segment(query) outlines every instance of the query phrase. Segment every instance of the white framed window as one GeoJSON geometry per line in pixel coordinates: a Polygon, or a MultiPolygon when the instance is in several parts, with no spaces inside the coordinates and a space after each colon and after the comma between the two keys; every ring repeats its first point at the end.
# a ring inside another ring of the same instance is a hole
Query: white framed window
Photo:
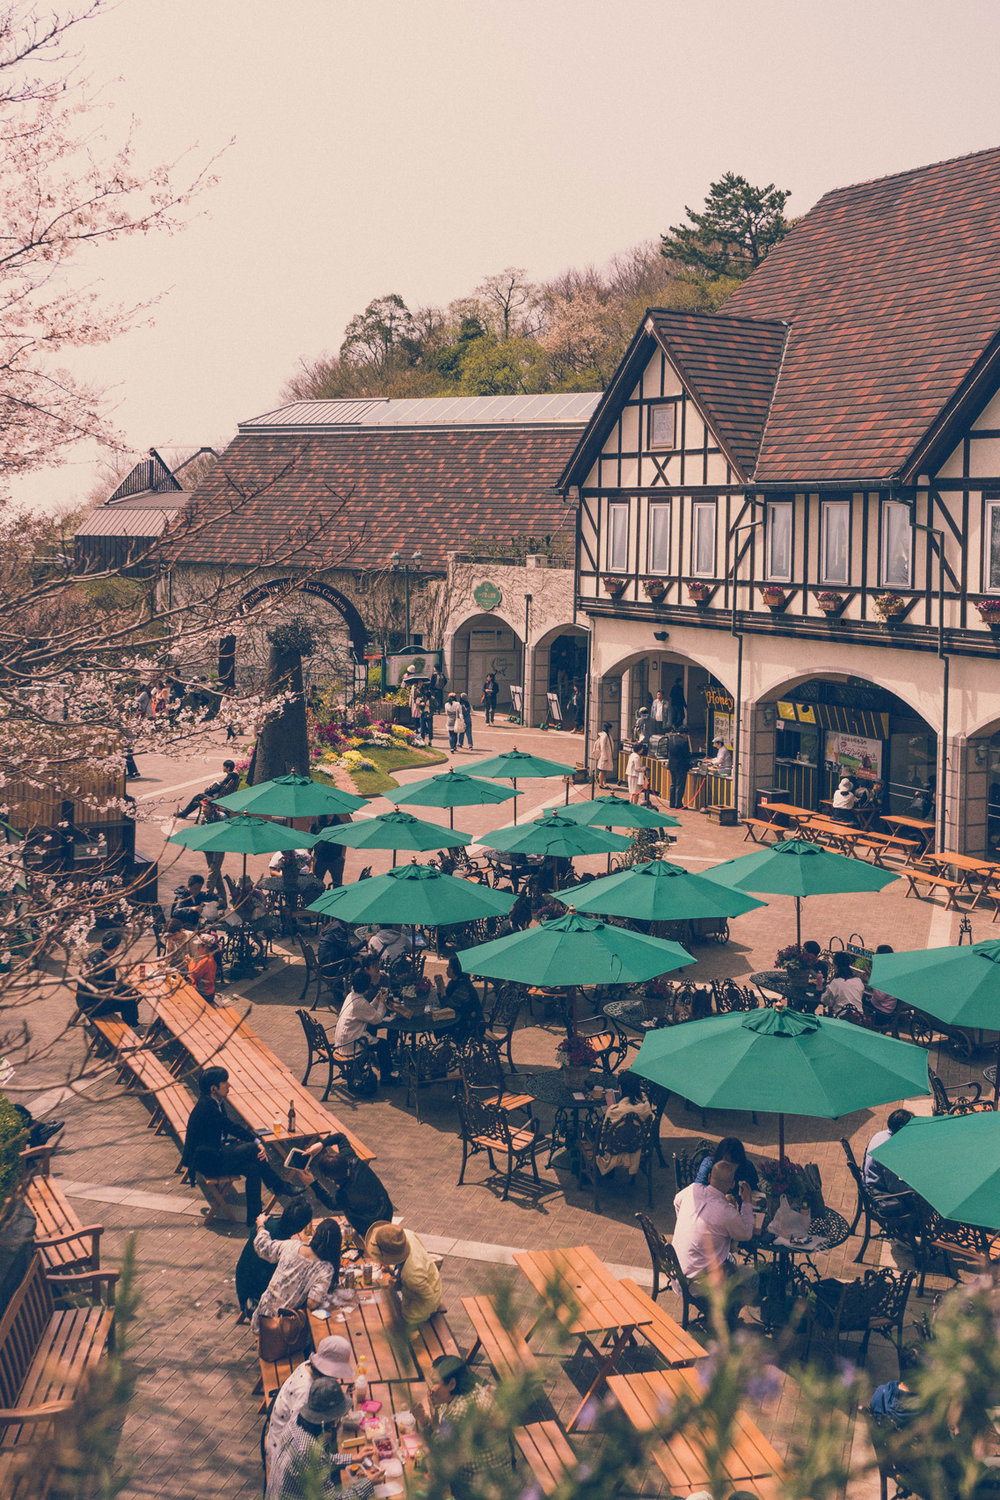
{"type": "Polygon", "coordinates": [[[670,533],[671,507],[669,501],[651,501],[649,505],[648,538],[648,573],[653,574],[668,574],[670,569],[670,533]]]}
{"type": "Polygon", "coordinates": [[[913,534],[910,509],[905,503],[894,501],[885,501],[882,506],[881,519],[881,556],[880,581],[883,586],[909,588],[912,580],[913,534]]]}
{"type": "Polygon", "coordinates": [[[793,501],[775,501],[768,503],[766,513],[766,575],[769,580],[780,582],[790,582],[792,578],[793,501]]]}
{"type": "Polygon", "coordinates": [[[650,449],[674,449],[676,445],[676,403],[669,402],[652,405],[649,410],[648,445],[650,449]]]}
{"type": "Polygon", "coordinates": [[[692,575],[696,577],[714,577],[716,570],[716,501],[694,501],[692,507],[692,575]]]}
{"type": "Polygon", "coordinates": [[[608,502],[607,566],[610,571],[620,573],[628,570],[628,539],[629,503],[625,500],[608,502]]]}
{"type": "Polygon", "coordinates": [[[850,500],[826,500],[821,504],[820,572],[821,582],[830,585],[847,585],[850,580],[850,500]]]}
{"type": "Polygon", "coordinates": [[[990,497],[985,500],[984,528],[983,585],[984,591],[991,593],[1000,592],[1000,497],[990,497]]]}

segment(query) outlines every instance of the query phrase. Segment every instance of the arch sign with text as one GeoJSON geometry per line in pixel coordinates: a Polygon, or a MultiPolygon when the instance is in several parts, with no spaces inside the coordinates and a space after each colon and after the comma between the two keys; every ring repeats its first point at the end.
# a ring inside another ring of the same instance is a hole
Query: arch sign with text
{"type": "Polygon", "coordinates": [[[240,601],[240,612],[245,612],[268,598],[278,595],[286,597],[296,593],[301,593],[321,599],[332,606],[343,618],[348,629],[355,654],[359,659],[363,658],[367,637],[367,630],[355,606],[334,586],[322,580],[309,580],[299,582],[293,578],[269,580],[249,591],[240,601]]]}

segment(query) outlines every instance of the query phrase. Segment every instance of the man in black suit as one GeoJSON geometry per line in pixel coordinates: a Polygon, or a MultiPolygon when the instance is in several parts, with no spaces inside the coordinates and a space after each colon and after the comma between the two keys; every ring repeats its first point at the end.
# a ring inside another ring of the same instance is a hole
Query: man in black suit
{"type": "Polygon", "coordinates": [[[228,1176],[245,1176],[246,1224],[253,1225],[262,1209],[261,1181],[275,1194],[287,1195],[293,1190],[269,1165],[263,1145],[249,1128],[232,1118],[224,1107],[230,1088],[228,1071],[220,1066],[211,1066],[202,1073],[199,1083],[200,1096],[189,1117],[181,1163],[192,1174],[197,1171],[209,1178],[228,1176]]]}

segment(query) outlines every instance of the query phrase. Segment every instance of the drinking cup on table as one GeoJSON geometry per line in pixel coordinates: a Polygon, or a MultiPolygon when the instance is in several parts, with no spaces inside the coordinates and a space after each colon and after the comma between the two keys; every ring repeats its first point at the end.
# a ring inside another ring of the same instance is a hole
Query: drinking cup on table
{"type": "Polygon", "coordinates": [[[277,1139],[281,1137],[282,1133],[282,1123],[280,1119],[274,1119],[272,1126],[272,1130],[274,1138],[277,1139]]]}
{"type": "Polygon", "coordinates": [[[397,1430],[401,1433],[412,1433],[416,1427],[416,1419],[412,1411],[406,1410],[397,1413],[395,1419],[397,1430]]]}
{"type": "Polygon", "coordinates": [[[373,1265],[370,1261],[366,1261],[363,1265],[362,1277],[364,1287],[370,1287],[373,1285],[373,1265]]]}

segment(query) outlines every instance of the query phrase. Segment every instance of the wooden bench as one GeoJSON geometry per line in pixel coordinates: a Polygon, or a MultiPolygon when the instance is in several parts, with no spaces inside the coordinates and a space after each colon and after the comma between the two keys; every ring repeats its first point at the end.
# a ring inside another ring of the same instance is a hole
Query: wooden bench
{"type": "Polygon", "coordinates": [[[855,852],[867,849],[872,856],[872,862],[881,868],[883,856],[895,853],[901,855],[907,864],[915,852],[921,848],[919,841],[871,831],[867,831],[858,835],[853,846],[855,852]]]}
{"type": "Polygon", "coordinates": [[[123,1069],[131,1075],[131,1087],[142,1092],[151,1108],[148,1125],[157,1135],[169,1128],[179,1143],[183,1145],[189,1119],[195,1101],[188,1091],[173,1075],[162,1060],[148,1048],[140,1046],[135,1050],[125,1050],[118,1056],[123,1069]]]}
{"type": "Polygon", "coordinates": [[[781,825],[772,821],[763,819],[746,817],[742,819],[745,829],[744,842],[750,840],[755,843],[766,844],[767,840],[765,836],[769,833],[773,835],[772,842],[776,842],[787,838],[789,830],[781,825]]]}
{"type": "Polygon", "coordinates": [[[957,895],[963,883],[914,866],[905,866],[900,873],[907,879],[909,888],[906,894],[922,899],[917,885],[924,885],[929,888],[928,895],[937,888],[946,892],[946,910],[955,910],[957,895]]]}
{"type": "Polygon", "coordinates": [[[53,1425],[60,1414],[72,1409],[86,1381],[113,1338],[114,1309],[101,1298],[102,1286],[109,1297],[118,1278],[115,1272],[97,1271],[47,1278],[41,1256],[36,1254],[20,1287],[15,1291],[0,1321],[0,1493],[9,1498],[15,1491],[19,1461],[26,1450],[31,1456],[33,1498],[47,1494],[46,1476],[37,1469],[51,1450],[53,1425]],[[92,1306],[56,1309],[54,1292],[90,1286],[92,1306]]]}
{"type": "Polygon", "coordinates": [[[460,1352],[443,1313],[438,1311],[425,1323],[410,1331],[410,1344],[419,1373],[419,1378],[427,1382],[434,1377],[433,1361],[444,1355],[458,1356],[460,1352]]]}
{"type": "Polygon", "coordinates": [[[676,1367],[691,1365],[698,1359],[706,1357],[707,1351],[658,1304],[631,1279],[621,1278],[622,1284],[644,1304],[648,1304],[650,1322],[641,1328],[642,1335],[663,1357],[669,1366],[676,1367]]]}
{"type": "Polygon", "coordinates": [[[267,1360],[259,1358],[260,1375],[253,1394],[260,1394],[262,1398],[258,1410],[262,1412],[266,1411],[275,1393],[296,1368],[308,1357],[305,1351],[300,1351],[280,1360],[267,1360]]]}
{"type": "Polygon", "coordinates": [[[99,1224],[83,1225],[59,1186],[50,1176],[52,1146],[27,1149],[21,1153],[28,1174],[22,1183],[21,1194],[36,1221],[34,1244],[41,1257],[46,1275],[86,1269],[98,1271],[100,1262],[100,1239],[104,1227],[99,1224]]]}
{"type": "Polygon", "coordinates": [[[515,1327],[508,1327],[500,1320],[494,1300],[488,1296],[474,1296],[462,1299],[462,1305],[475,1331],[476,1339],[466,1358],[471,1362],[481,1347],[492,1370],[499,1380],[518,1379],[537,1372],[538,1366],[536,1358],[523,1336],[515,1327]]]}
{"type": "Polygon", "coordinates": [[[550,1420],[531,1424],[515,1430],[514,1437],[517,1448],[530,1469],[543,1495],[551,1494],[576,1469],[577,1459],[565,1435],[556,1421],[550,1420]]]}

